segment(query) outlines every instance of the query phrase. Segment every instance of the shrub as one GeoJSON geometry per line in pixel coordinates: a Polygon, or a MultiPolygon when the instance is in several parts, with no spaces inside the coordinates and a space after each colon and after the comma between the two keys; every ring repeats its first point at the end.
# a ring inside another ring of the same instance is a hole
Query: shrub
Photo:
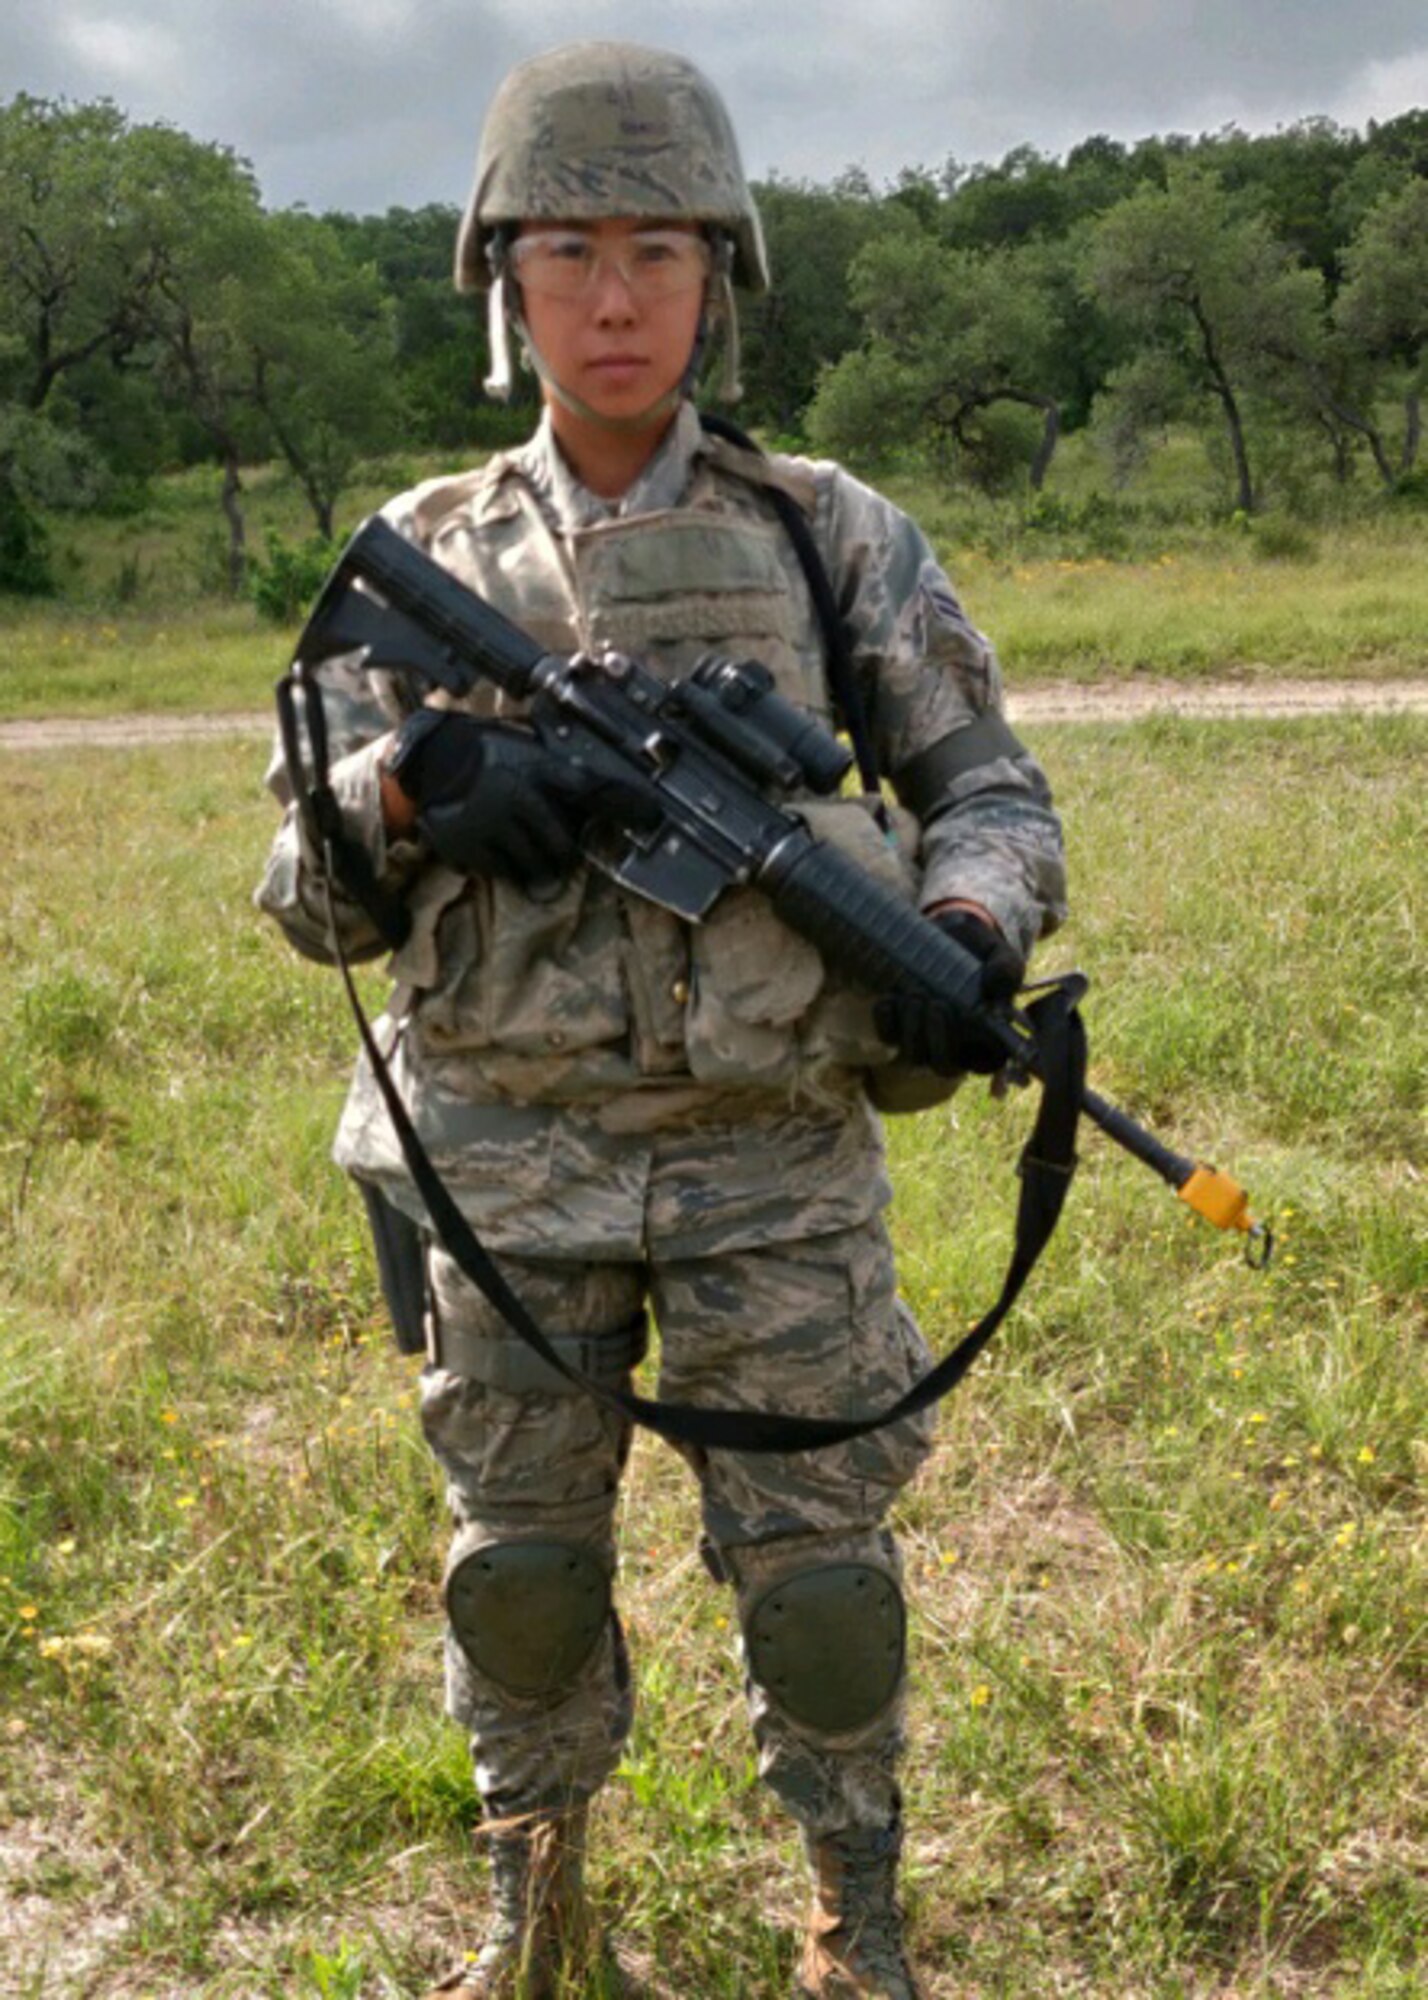
{"type": "Polygon", "coordinates": [[[122,557],[115,575],[112,592],[115,603],[121,605],[133,604],[137,601],[145,579],[145,573],[137,547],[122,557]]]}
{"type": "Polygon", "coordinates": [[[1396,480],[1392,490],[1391,499],[1396,504],[1414,508],[1428,508],[1428,468],[1421,468],[1401,474],[1396,480]]]}
{"type": "Polygon", "coordinates": [[[54,595],[56,586],[50,562],[48,538],[42,523],[26,503],[7,473],[0,468],[0,591],[29,596],[54,595]]]}
{"type": "Polygon", "coordinates": [[[1129,553],[1131,527],[1141,511],[1132,503],[1094,491],[1076,502],[1043,492],[1030,496],[1023,510],[1023,527],[1029,536],[1054,544],[1063,555],[1079,559],[1094,557],[1121,559],[1129,553]]]}
{"type": "Polygon", "coordinates": [[[1299,522],[1282,516],[1271,516],[1254,520],[1251,527],[1251,540],[1255,555],[1261,560],[1288,562],[1312,562],[1318,554],[1318,543],[1313,534],[1299,522]]]}
{"type": "Polygon", "coordinates": [[[317,594],[336,558],[336,545],[317,535],[299,543],[290,543],[269,528],[266,535],[266,560],[254,561],[250,569],[250,592],[259,615],[275,623],[288,623],[299,617],[317,594]]]}

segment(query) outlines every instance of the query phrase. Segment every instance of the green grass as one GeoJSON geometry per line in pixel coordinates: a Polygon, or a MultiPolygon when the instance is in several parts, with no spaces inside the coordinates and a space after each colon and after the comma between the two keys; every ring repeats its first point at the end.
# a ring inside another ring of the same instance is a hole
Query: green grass
{"type": "MultiPolygon", "coordinates": [[[[942,1416],[939,1452],[900,1512],[916,1631],[909,1802],[912,1932],[933,1995],[1403,1996],[1427,1978],[1428,1392],[1428,1151],[1423,724],[1400,720],[1045,728],[1034,741],[1057,780],[1075,861],[1076,922],[1046,961],[1086,965],[1095,1080],[1174,1142],[1237,1172],[1281,1236],[1279,1260],[1261,1277],[1136,1166],[1090,1133],[1065,1224],[1013,1321],[942,1416]]],[[[0,1948],[19,1994],[410,1995],[476,1928],[481,1893],[467,1856],[474,1811],[464,1745],[439,1715],[441,1495],[412,1420],[412,1367],[389,1347],[357,1209],[325,1157],[353,1038],[333,979],[291,957],[246,901],[272,825],[251,747],[222,743],[153,753],[7,756],[0,1054],[0,1948]]],[[[672,1453],[640,1443],[625,1496],[623,1594],[641,1686],[637,1736],[601,1807],[595,1883],[628,1944],[681,1994],[769,2000],[786,1992],[800,1889],[792,1839],[753,1777],[726,1599],[703,1576],[690,1483],[672,1453]]],[[[970,1091],[892,1132],[903,1286],[939,1349],[996,1289],[1026,1112],[970,1091]]]]}
{"type": "Polygon", "coordinates": [[[0,677],[0,720],[70,715],[249,713],[271,705],[272,686],[291,658],[291,636],[261,623],[250,606],[213,601],[175,614],[134,611],[77,612],[60,606],[28,607],[7,618],[0,632],[5,661],[0,677]]]}
{"type": "Polygon", "coordinates": [[[1278,676],[1383,679],[1421,674],[1425,671],[1423,573],[1426,533],[1419,523],[1399,522],[1341,528],[1324,537],[1313,561],[1284,565],[1259,559],[1244,541],[1224,533],[1211,546],[1180,549],[1174,531],[1161,531],[1162,549],[1139,560],[1027,555],[1012,563],[980,550],[943,552],[974,619],[991,634],[1017,686],[1060,680],[1123,680],[1141,674],[1189,682],[1226,677],[1265,681],[1278,676]]]}

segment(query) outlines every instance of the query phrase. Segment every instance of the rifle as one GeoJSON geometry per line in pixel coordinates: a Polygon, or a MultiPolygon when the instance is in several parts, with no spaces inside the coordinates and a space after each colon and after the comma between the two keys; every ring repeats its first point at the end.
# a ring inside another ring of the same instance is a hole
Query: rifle
{"type": "MultiPolygon", "coordinates": [[[[1018,1258],[998,1305],[921,1386],[939,1379],[971,1343],[986,1344],[1054,1226],[1073,1164],[1076,1116],[1082,1111],[1116,1143],[1166,1181],[1193,1210],[1220,1227],[1245,1232],[1247,1260],[1261,1268],[1272,1253],[1272,1234],[1251,1218],[1247,1195],[1230,1176],[1178,1154],[1084,1082],[1084,1046],[1076,1010],[1089,982],[1075,971],[1037,985],[1028,1004],[980,1005],[981,962],[832,846],[815,838],[788,797],[804,789],[825,797],[838,792],[852,759],[821,722],[779,695],[762,664],[706,657],[686,676],[667,682],[623,654],[566,657],[547,650],[377,516],[354,534],[319,595],[277,694],[286,760],[312,839],[391,945],[402,942],[409,920],[403,903],[380,890],[366,852],[346,835],[330,785],[318,668],[335,653],[361,651],[366,667],[396,669],[462,698],[483,678],[523,705],[525,722],[592,779],[616,778],[648,803],[637,828],[596,830],[585,842],[586,857],[624,888],[696,923],[731,886],[752,886],[768,896],[779,918],[817,947],[825,961],[873,993],[909,988],[960,1008],[990,1030],[1006,1053],[1005,1082],[1043,1084],[1043,1111],[1022,1160],[1023,1200],[1042,1212],[1034,1222],[1018,1217],[1018,1258]],[[310,741],[312,781],[306,779],[298,732],[298,691],[310,741]]],[[[873,1426],[778,1418],[824,1444],[873,1426]]],[[[432,1192],[416,1175],[430,1211],[432,1192]]]]}

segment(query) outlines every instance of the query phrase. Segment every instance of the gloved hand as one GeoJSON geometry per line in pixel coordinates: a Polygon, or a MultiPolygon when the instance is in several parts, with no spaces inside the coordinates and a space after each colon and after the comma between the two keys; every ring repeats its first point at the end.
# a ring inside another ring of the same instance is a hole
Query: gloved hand
{"type": "MultiPolygon", "coordinates": [[[[875,1002],[874,1019],[878,1034],[896,1048],[904,1059],[943,1076],[964,1072],[993,1074],[1004,1066],[1008,1054],[999,1040],[959,1008],[915,993],[894,991],[875,1002]]],[[[1025,961],[994,926],[968,910],[954,908],[932,916],[930,920],[982,963],[980,1003],[992,1006],[1012,1000],[1025,974],[1025,961]]]]}
{"type": "Polygon", "coordinates": [[[528,727],[422,707],[402,725],[386,769],[417,806],[417,825],[442,861],[463,872],[505,877],[527,891],[558,885],[578,859],[581,831],[590,819],[610,813],[636,823],[653,811],[647,794],[613,776],[593,773],[548,749],[528,727]]]}

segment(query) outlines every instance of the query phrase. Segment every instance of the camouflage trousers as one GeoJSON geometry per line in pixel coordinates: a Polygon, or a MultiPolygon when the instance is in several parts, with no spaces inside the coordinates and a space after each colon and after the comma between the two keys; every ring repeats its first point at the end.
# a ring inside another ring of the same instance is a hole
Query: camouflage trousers
{"type": "MultiPolygon", "coordinates": [[[[829,1416],[867,1413],[894,1400],[929,1363],[925,1343],[895,1288],[891,1250],[880,1216],[834,1234],[672,1261],[569,1263],[501,1257],[502,1269],[548,1335],[590,1334],[624,1326],[648,1302],[659,1331],[659,1394],[671,1400],[829,1416]]],[[[440,1365],[441,1342],[515,1338],[438,1246],[428,1255],[435,1355],[422,1377],[422,1426],[446,1474],[455,1532],[452,1566],[482,1548],[526,1538],[579,1545],[616,1572],[614,1516],[630,1441],[629,1426],[584,1394],[509,1393],[440,1365]]],[[[900,1564],[885,1516],[930,1449],[932,1417],[924,1415],[844,1446],[801,1454],[686,1453],[699,1484],[704,1534],[744,1614],[774,1583],[815,1565],[846,1562],[870,1565],[896,1579],[900,1564]]],[[[602,1640],[573,1681],[553,1698],[518,1698],[482,1676],[448,1633],[446,1705],[470,1735],[478,1787],[489,1814],[503,1816],[594,1793],[614,1770],[631,1725],[634,1689],[622,1628],[614,1612],[602,1640]]],[[[762,1774],[791,1813],[813,1833],[890,1823],[896,1800],[894,1768],[902,1746],[902,1688],[871,1724],[850,1735],[826,1736],[795,1724],[747,1673],[746,1690],[762,1774]]]]}

